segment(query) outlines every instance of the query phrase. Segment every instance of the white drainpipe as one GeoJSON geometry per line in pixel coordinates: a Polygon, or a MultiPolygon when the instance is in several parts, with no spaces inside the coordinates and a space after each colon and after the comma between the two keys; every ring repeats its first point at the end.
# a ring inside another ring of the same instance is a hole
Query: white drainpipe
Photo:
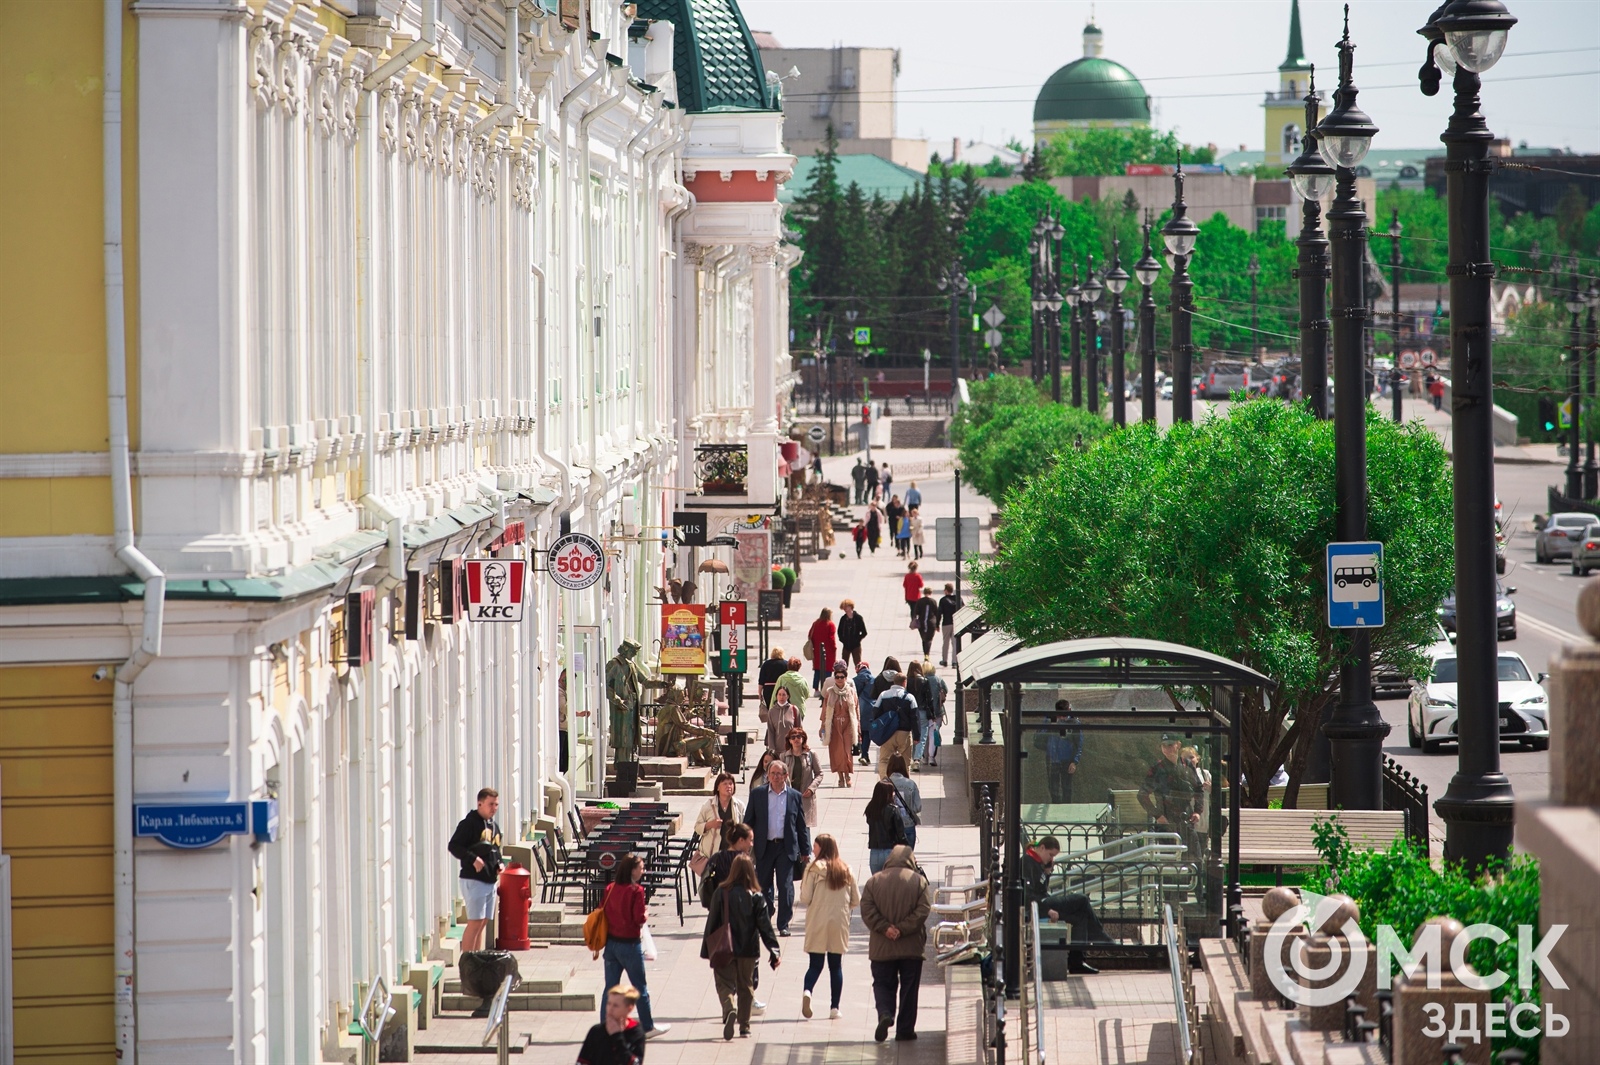
{"type": "Polygon", "coordinates": [[[392,56],[363,80],[363,89],[370,92],[380,88],[394,75],[403,70],[437,44],[437,28],[440,0],[418,0],[422,10],[422,23],[420,36],[400,52],[392,56]]]}
{"type": "Polygon", "coordinates": [[[515,117],[521,88],[520,71],[520,0],[512,0],[506,5],[504,55],[506,74],[502,80],[504,100],[497,109],[474,125],[472,132],[473,137],[484,135],[494,128],[502,125],[515,117]]]}
{"type": "MultiPolygon", "coordinates": [[[[596,277],[601,267],[593,240],[593,198],[589,187],[591,150],[589,130],[594,122],[603,114],[623,102],[625,95],[619,92],[603,100],[585,113],[579,123],[580,161],[577,173],[582,192],[585,295],[584,316],[581,323],[582,333],[593,363],[597,363],[599,347],[593,326],[596,277]]],[[[590,414],[588,440],[591,450],[589,457],[590,468],[595,469],[600,435],[600,403],[596,396],[589,404],[590,414]]],[[[612,382],[606,382],[607,391],[612,382]]]]}
{"type": "Polygon", "coordinates": [[[114,1019],[118,1059],[129,1064],[137,1061],[136,1021],[134,1003],[134,872],[132,827],[133,787],[133,684],[148,664],[161,654],[166,576],[136,547],[133,524],[126,363],[122,224],[122,24],[124,4],[119,0],[105,0],[103,52],[103,183],[104,281],[110,465],[113,501],[115,555],[144,582],[142,634],[138,645],[116,670],[113,689],[113,769],[114,1019]]]}
{"type": "MultiPolygon", "coordinates": [[[[548,386],[548,348],[546,332],[547,326],[547,282],[545,272],[538,264],[531,264],[531,270],[538,283],[538,303],[536,321],[537,344],[536,353],[536,394],[543,396],[548,386]]],[[[542,463],[557,471],[561,479],[561,496],[558,510],[569,510],[574,500],[572,471],[569,465],[552,453],[546,436],[548,419],[545,411],[536,411],[535,451],[542,463]]]]}

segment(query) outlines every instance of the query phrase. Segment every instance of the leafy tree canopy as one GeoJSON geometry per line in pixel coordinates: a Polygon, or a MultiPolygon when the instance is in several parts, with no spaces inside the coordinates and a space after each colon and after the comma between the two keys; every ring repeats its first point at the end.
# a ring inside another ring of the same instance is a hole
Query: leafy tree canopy
{"type": "Polygon", "coordinates": [[[1127,165],[1153,163],[1170,164],[1177,161],[1180,148],[1186,163],[1211,163],[1215,161],[1214,149],[1181,144],[1175,132],[1137,128],[1098,128],[1068,131],[1056,134],[1039,148],[1048,176],[1122,175],[1127,165]]]}
{"type": "MultiPolygon", "coordinates": [[[[1273,699],[1246,697],[1242,721],[1243,763],[1253,805],[1264,805],[1267,783],[1278,765],[1288,762],[1292,784],[1303,771],[1302,733],[1315,729],[1335,694],[1338,666],[1349,639],[1325,626],[1324,546],[1335,539],[1334,425],[1274,400],[1233,404],[1227,415],[1161,432],[1145,422],[1118,430],[1081,451],[1070,449],[1006,498],[1006,536],[992,562],[975,566],[974,585],[990,622],[1032,643],[1097,636],[1149,637],[1193,646],[1248,664],[1278,681],[1273,699]]],[[[1453,582],[1451,559],[1437,548],[1452,537],[1452,491],[1449,463],[1438,438],[1418,423],[1398,427],[1368,408],[1369,536],[1385,543],[1387,625],[1371,633],[1373,651],[1404,670],[1422,666],[1420,650],[1434,640],[1436,606],[1453,582]]]]}

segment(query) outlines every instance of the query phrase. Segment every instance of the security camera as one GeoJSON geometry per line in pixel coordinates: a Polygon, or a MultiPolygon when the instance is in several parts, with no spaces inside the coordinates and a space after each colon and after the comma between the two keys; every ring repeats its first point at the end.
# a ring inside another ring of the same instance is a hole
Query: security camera
{"type": "Polygon", "coordinates": [[[112,670],[109,666],[101,665],[92,675],[93,680],[100,682],[110,679],[112,675],[112,670]]]}

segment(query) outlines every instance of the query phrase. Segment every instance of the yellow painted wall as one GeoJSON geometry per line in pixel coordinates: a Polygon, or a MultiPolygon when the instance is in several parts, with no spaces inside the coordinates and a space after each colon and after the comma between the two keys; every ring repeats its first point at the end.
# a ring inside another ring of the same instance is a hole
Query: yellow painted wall
{"type": "Polygon", "coordinates": [[[111,683],[92,680],[93,665],[0,668],[0,842],[13,861],[12,906],[15,1050],[17,1065],[114,1061],[111,683]]]}
{"type": "Polygon", "coordinates": [[[74,535],[113,535],[113,526],[110,479],[106,477],[72,478],[0,479],[0,537],[28,537],[74,535]]]}
{"type": "MultiPolygon", "coordinates": [[[[0,0],[0,146],[0,292],[0,445],[0,453],[105,451],[107,444],[102,196],[102,5],[84,0],[0,0]]],[[[129,338],[137,337],[136,210],[136,24],[130,12],[124,17],[124,234],[129,338]]],[[[135,347],[130,339],[130,386],[137,383],[135,347]]],[[[136,388],[129,409],[137,423],[136,388]]]]}

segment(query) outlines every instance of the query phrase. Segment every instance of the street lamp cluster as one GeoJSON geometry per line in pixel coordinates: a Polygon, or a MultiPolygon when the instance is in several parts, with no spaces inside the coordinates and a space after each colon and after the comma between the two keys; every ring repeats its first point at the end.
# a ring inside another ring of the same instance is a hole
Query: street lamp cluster
{"type": "Polygon", "coordinates": [[[1171,362],[1174,380],[1172,417],[1174,422],[1193,422],[1193,346],[1192,339],[1193,283],[1187,270],[1199,233],[1198,225],[1188,216],[1183,194],[1184,182],[1180,153],[1174,176],[1173,216],[1162,229],[1162,235],[1174,273],[1170,286],[1171,334],[1171,362]]]}
{"type": "Polygon", "coordinates": [[[1099,322],[1109,321],[1113,424],[1126,424],[1124,351],[1125,329],[1121,297],[1131,277],[1120,265],[1120,244],[1114,233],[1111,267],[1096,275],[1093,253],[1087,253],[1085,279],[1080,284],[1077,261],[1072,262],[1072,283],[1064,289],[1065,259],[1061,245],[1067,232],[1058,217],[1045,212],[1038,217],[1028,246],[1032,263],[1030,282],[1033,319],[1033,379],[1038,382],[1047,371],[1050,375],[1052,400],[1062,402],[1061,310],[1066,307],[1070,331],[1069,374],[1072,406],[1083,406],[1083,380],[1080,336],[1088,359],[1088,409],[1098,413],[1100,404],[1099,322]],[[1096,311],[1096,305],[1105,291],[1112,295],[1111,311],[1096,311]]]}
{"type": "MultiPolygon", "coordinates": [[[[1064,301],[1061,286],[1061,243],[1066,231],[1057,217],[1041,213],[1033,229],[1029,249],[1032,265],[1031,283],[1032,337],[1032,376],[1036,382],[1041,378],[1048,360],[1052,381],[1052,401],[1061,402],[1060,331],[1059,312],[1064,301]]],[[[1077,383],[1074,367],[1074,388],[1077,383]]]]}

